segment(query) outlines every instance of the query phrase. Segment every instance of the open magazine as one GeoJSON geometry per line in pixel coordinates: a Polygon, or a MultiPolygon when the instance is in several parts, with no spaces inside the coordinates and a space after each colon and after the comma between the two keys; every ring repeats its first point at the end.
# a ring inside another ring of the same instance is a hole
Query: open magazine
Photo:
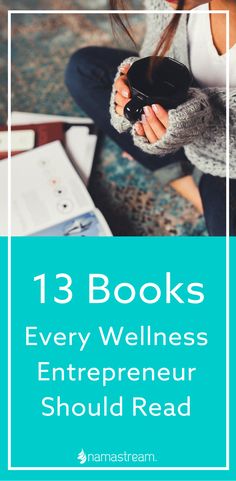
{"type": "MultiPolygon", "coordinates": [[[[11,157],[11,233],[15,236],[107,236],[112,235],[108,225],[101,212],[95,206],[90,195],[67,155],[60,141],[55,141],[17,155],[11,157]]],[[[7,179],[8,161],[3,159],[0,163],[0,235],[7,235],[7,179]]]]}

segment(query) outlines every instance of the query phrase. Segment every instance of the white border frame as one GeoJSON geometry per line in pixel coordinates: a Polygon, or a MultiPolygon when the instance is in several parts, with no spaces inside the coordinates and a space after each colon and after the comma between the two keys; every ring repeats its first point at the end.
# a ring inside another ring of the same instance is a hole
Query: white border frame
{"type": "MultiPolygon", "coordinates": [[[[13,467],[11,464],[11,430],[12,426],[11,419],[11,134],[11,32],[11,14],[78,14],[82,15],[91,14],[108,14],[112,13],[123,14],[124,10],[118,10],[115,12],[111,10],[8,10],[8,467],[8,471],[230,471],[230,420],[229,416],[230,400],[230,381],[229,377],[230,371],[230,347],[229,340],[230,318],[229,308],[230,304],[230,247],[229,228],[230,222],[229,199],[230,188],[229,165],[230,153],[229,134],[230,121],[229,112],[229,89],[230,85],[229,68],[229,41],[230,35],[229,10],[212,10],[208,13],[221,14],[226,14],[226,56],[227,60],[226,65],[226,466],[220,467],[114,467],[13,467]]],[[[125,14],[156,14],[156,10],[125,10],[125,14]]],[[[199,10],[191,11],[193,10],[175,10],[176,13],[187,14],[191,13],[200,14],[205,14],[205,11],[199,10]]],[[[164,14],[171,14],[171,10],[161,10],[157,13],[164,14]]]]}

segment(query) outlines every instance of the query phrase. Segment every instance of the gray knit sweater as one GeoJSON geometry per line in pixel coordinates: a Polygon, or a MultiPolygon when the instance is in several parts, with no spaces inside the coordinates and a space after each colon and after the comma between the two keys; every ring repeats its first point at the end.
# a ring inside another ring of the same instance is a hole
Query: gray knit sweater
{"type": "MultiPolygon", "coordinates": [[[[115,91],[113,86],[110,105],[111,122],[115,129],[120,133],[130,130],[135,145],[145,152],[162,156],[175,151],[184,146],[186,155],[190,161],[202,171],[217,176],[226,177],[226,88],[191,88],[186,102],[176,108],[169,111],[169,126],[163,138],[155,143],[150,143],[146,138],[137,135],[134,128],[126,119],[116,113],[114,101],[115,91]]],[[[145,8],[156,10],[157,14],[146,14],[147,22],[145,37],[139,55],[143,57],[151,55],[165,27],[169,22],[171,17],[169,13],[158,14],[158,10],[168,10],[173,11],[164,0],[145,0],[145,8]]],[[[187,30],[188,14],[183,14],[180,21],[174,40],[167,55],[183,63],[190,69],[189,60],[187,30]]],[[[236,178],[236,88],[231,88],[230,93],[230,100],[229,104],[230,112],[230,178],[236,178]]],[[[116,79],[120,74],[120,67],[127,63],[132,63],[140,57],[132,57],[124,60],[118,69],[116,79]]]]}

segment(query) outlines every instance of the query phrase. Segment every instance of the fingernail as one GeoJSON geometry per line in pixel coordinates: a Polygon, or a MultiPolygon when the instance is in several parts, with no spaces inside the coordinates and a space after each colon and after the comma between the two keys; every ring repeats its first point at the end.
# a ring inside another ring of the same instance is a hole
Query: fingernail
{"type": "Polygon", "coordinates": [[[142,120],[142,122],[146,122],[146,118],[145,114],[142,114],[141,118],[142,120]]]}
{"type": "Polygon", "coordinates": [[[136,124],[135,125],[135,129],[138,133],[140,130],[140,124],[138,123],[136,124]]]}
{"type": "Polygon", "coordinates": [[[122,94],[125,98],[129,98],[129,95],[127,91],[125,89],[124,91],[123,89],[122,94]]]}
{"type": "Polygon", "coordinates": [[[151,115],[150,114],[150,110],[148,109],[151,107],[145,106],[144,107],[144,111],[147,116],[151,115]]]}
{"type": "Polygon", "coordinates": [[[156,114],[157,112],[158,114],[158,109],[159,111],[158,106],[159,105],[153,104],[152,104],[152,108],[156,114]]]}

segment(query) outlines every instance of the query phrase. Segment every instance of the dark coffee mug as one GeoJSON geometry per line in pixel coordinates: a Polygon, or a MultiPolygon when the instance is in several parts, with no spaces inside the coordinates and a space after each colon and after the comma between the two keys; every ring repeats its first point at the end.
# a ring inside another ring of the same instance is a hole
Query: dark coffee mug
{"type": "Polygon", "coordinates": [[[188,90],[192,82],[192,76],[187,67],[183,64],[169,57],[165,57],[162,59],[158,59],[150,72],[150,61],[151,57],[145,57],[133,63],[128,72],[127,77],[132,97],[130,101],[126,105],[124,109],[124,114],[127,119],[133,123],[140,119],[145,105],[160,104],[167,110],[175,108],[186,100],[188,90]]]}

